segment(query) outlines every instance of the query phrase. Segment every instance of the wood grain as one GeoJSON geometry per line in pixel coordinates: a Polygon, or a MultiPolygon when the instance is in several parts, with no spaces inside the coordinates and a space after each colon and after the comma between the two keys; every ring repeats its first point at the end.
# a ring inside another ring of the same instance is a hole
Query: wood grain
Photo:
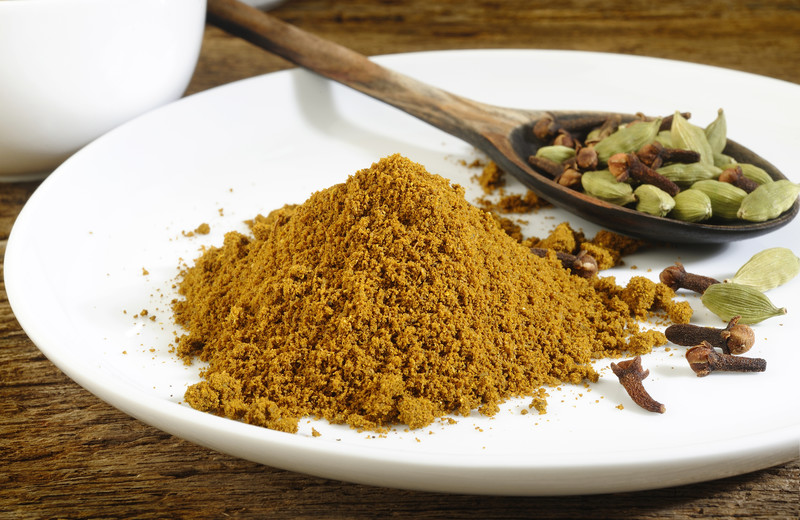
{"type": "MultiPolygon", "coordinates": [[[[561,498],[519,498],[447,495],[378,488],[326,480],[254,464],[208,450],[156,430],[112,408],[72,382],[36,349],[13,317],[4,289],[0,284],[0,518],[373,518],[377,517],[442,518],[637,518],[648,519],[731,518],[800,519],[800,460],[766,470],[705,483],[637,493],[561,498]]],[[[551,48],[615,52],[677,59],[738,69],[800,84],[800,9],[794,0],[644,2],[640,0],[583,2],[578,0],[544,1],[291,0],[274,11],[282,19],[368,55],[450,48],[551,48]]],[[[243,78],[288,68],[289,64],[215,28],[207,28],[199,64],[187,93],[194,93],[243,78]]],[[[38,183],[0,185],[0,256],[4,251],[11,225],[38,183]]],[[[646,83],[664,78],[636,78],[636,71],[619,71],[622,79],[646,83]]]]}

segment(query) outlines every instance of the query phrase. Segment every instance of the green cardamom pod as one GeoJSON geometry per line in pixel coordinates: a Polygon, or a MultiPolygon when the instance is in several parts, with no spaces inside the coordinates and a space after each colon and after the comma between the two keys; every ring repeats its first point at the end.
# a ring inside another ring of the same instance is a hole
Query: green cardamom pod
{"type": "Polygon", "coordinates": [[[675,163],[660,167],[655,171],[677,184],[682,188],[687,188],[696,182],[701,180],[716,179],[723,171],[714,165],[700,162],[685,164],[675,163]]]}
{"type": "Polygon", "coordinates": [[[723,109],[720,108],[716,119],[709,124],[705,129],[705,133],[713,154],[721,154],[727,143],[727,127],[726,120],[723,109]]]}
{"type": "Polygon", "coordinates": [[[613,154],[635,152],[645,145],[653,142],[659,130],[661,123],[661,118],[651,121],[639,121],[620,128],[609,136],[603,139],[594,145],[596,151],[600,162],[605,163],[613,154]]]}
{"type": "Polygon", "coordinates": [[[633,193],[637,201],[636,210],[645,213],[661,217],[666,215],[674,208],[675,204],[673,197],[661,189],[653,185],[647,184],[643,184],[635,189],[633,193]]]}
{"type": "Polygon", "coordinates": [[[589,131],[584,141],[587,145],[590,143],[595,143],[602,139],[601,135],[603,130],[599,126],[589,131]]]}
{"type": "Polygon", "coordinates": [[[768,183],[773,182],[772,177],[763,169],[754,165],[746,163],[740,163],[739,166],[741,167],[743,175],[748,178],[760,184],[764,184],[768,183]]]}
{"type": "Polygon", "coordinates": [[[741,267],[729,281],[735,283],[749,286],[763,292],[781,285],[792,279],[800,273],[800,259],[790,249],[783,247],[773,247],[757,253],[741,267]]]}
{"type": "Polygon", "coordinates": [[[679,192],[674,198],[675,205],[668,216],[677,220],[688,222],[699,222],[711,218],[713,212],[710,198],[704,192],[694,189],[690,189],[679,192]]]}
{"type": "Polygon", "coordinates": [[[779,316],[786,314],[786,309],[777,307],[760,291],[752,287],[736,283],[720,283],[710,285],[703,294],[701,300],[705,307],[725,321],[729,321],[736,316],[740,316],[739,324],[755,324],[772,317],[779,316]]]}
{"type": "Polygon", "coordinates": [[[622,182],[618,182],[614,175],[608,170],[586,171],[581,177],[581,183],[586,194],[617,205],[625,205],[635,201],[632,188],[629,184],[622,182]]]}
{"type": "Polygon", "coordinates": [[[553,161],[557,163],[561,163],[573,157],[575,157],[576,153],[575,149],[570,147],[559,145],[552,145],[550,146],[542,146],[537,150],[535,155],[553,161]]]}
{"type": "Polygon", "coordinates": [[[800,192],[800,186],[787,180],[781,180],[770,183],[762,184],[743,199],[737,214],[740,219],[753,222],[761,222],[775,218],[792,207],[800,192]]]}
{"type": "Polygon", "coordinates": [[[731,184],[715,180],[703,180],[695,182],[692,186],[692,189],[697,189],[704,192],[708,196],[711,201],[713,216],[724,219],[736,219],[738,211],[744,198],[748,195],[745,191],[731,184]]]}
{"type": "Polygon", "coordinates": [[[714,164],[714,153],[706,136],[704,129],[691,123],[677,111],[674,116],[671,128],[673,144],[676,148],[692,150],[700,153],[700,161],[709,164],[714,164]]]}
{"type": "Polygon", "coordinates": [[[674,148],[671,134],[671,130],[663,130],[658,132],[654,140],[666,148],[674,148]]]}
{"type": "Polygon", "coordinates": [[[713,165],[719,168],[724,169],[734,166],[739,163],[732,157],[728,155],[721,153],[714,153],[713,158],[713,165]]]}

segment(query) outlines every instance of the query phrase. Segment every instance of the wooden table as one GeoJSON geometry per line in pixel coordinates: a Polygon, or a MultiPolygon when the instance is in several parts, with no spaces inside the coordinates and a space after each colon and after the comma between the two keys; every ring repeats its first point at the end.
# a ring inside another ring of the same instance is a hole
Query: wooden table
{"type": "MultiPolygon", "coordinates": [[[[320,518],[356,517],[471,518],[607,518],[621,515],[627,518],[800,518],[800,460],[758,472],[705,483],[646,492],[564,498],[519,498],[445,495],[377,488],[326,480],[266,467],[210,451],[152,428],[108,406],[67,378],[38,351],[16,322],[0,284],[0,518],[150,518],[295,517],[320,518]]],[[[601,51],[671,58],[742,70],[800,84],[800,13],[795,0],[684,0],[655,2],[642,0],[557,1],[517,0],[503,2],[484,0],[293,0],[273,10],[278,17],[369,55],[438,49],[471,48],[544,48],[601,51]]],[[[251,76],[288,68],[290,64],[210,26],[206,31],[200,60],[188,94],[251,76]]],[[[39,183],[0,184],[0,255],[16,215],[39,183]]],[[[635,78],[636,71],[618,71],[641,83],[664,78],[635,78]]]]}

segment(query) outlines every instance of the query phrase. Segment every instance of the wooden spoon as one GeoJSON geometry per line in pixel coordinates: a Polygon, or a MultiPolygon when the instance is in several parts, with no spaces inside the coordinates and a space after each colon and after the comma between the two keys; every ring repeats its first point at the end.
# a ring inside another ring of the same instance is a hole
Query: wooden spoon
{"type": "MultiPolygon", "coordinates": [[[[519,110],[488,105],[455,95],[380,66],[364,56],[342,46],[315,36],[236,0],[208,0],[208,20],[223,29],[287,59],[294,63],[391,105],[471,144],[485,153],[503,170],[519,179],[525,186],[554,204],[601,226],[636,237],[659,242],[692,243],[726,242],[758,236],[782,227],[793,219],[800,208],[800,202],[796,200],[791,209],[776,219],[761,223],[688,223],[671,219],[652,216],[606,202],[562,186],[531,168],[526,159],[545,143],[535,139],[532,128],[536,121],[545,116],[553,117],[563,127],[570,129],[587,129],[602,123],[610,114],[597,112],[519,110]]],[[[759,165],[775,179],[785,178],[776,168],[750,150],[729,140],[725,152],[739,161],[759,165]]],[[[623,120],[631,120],[634,116],[624,115],[623,120]]]]}

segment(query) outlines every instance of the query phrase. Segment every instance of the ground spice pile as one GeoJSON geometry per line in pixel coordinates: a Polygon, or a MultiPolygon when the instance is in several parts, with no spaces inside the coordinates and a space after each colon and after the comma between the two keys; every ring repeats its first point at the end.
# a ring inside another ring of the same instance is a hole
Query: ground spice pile
{"type": "Polygon", "coordinates": [[[346,182],[315,193],[302,205],[286,207],[254,220],[251,235],[229,232],[221,247],[208,248],[182,275],[178,289],[183,298],[172,303],[176,321],[188,331],[179,341],[178,354],[189,360],[196,356],[209,363],[202,381],[188,388],[184,399],[196,409],[283,431],[295,432],[300,417],[311,416],[366,429],[380,429],[400,422],[417,429],[446,414],[496,413],[505,398],[534,395],[542,385],[598,379],[590,364],[592,357],[617,356],[631,347],[641,349],[663,341],[648,331],[641,332],[633,314],[642,304],[607,279],[584,279],[570,274],[553,255],[542,259],[503,232],[492,215],[466,202],[463,189],[396,154],[352,175],[346,182]]]}

